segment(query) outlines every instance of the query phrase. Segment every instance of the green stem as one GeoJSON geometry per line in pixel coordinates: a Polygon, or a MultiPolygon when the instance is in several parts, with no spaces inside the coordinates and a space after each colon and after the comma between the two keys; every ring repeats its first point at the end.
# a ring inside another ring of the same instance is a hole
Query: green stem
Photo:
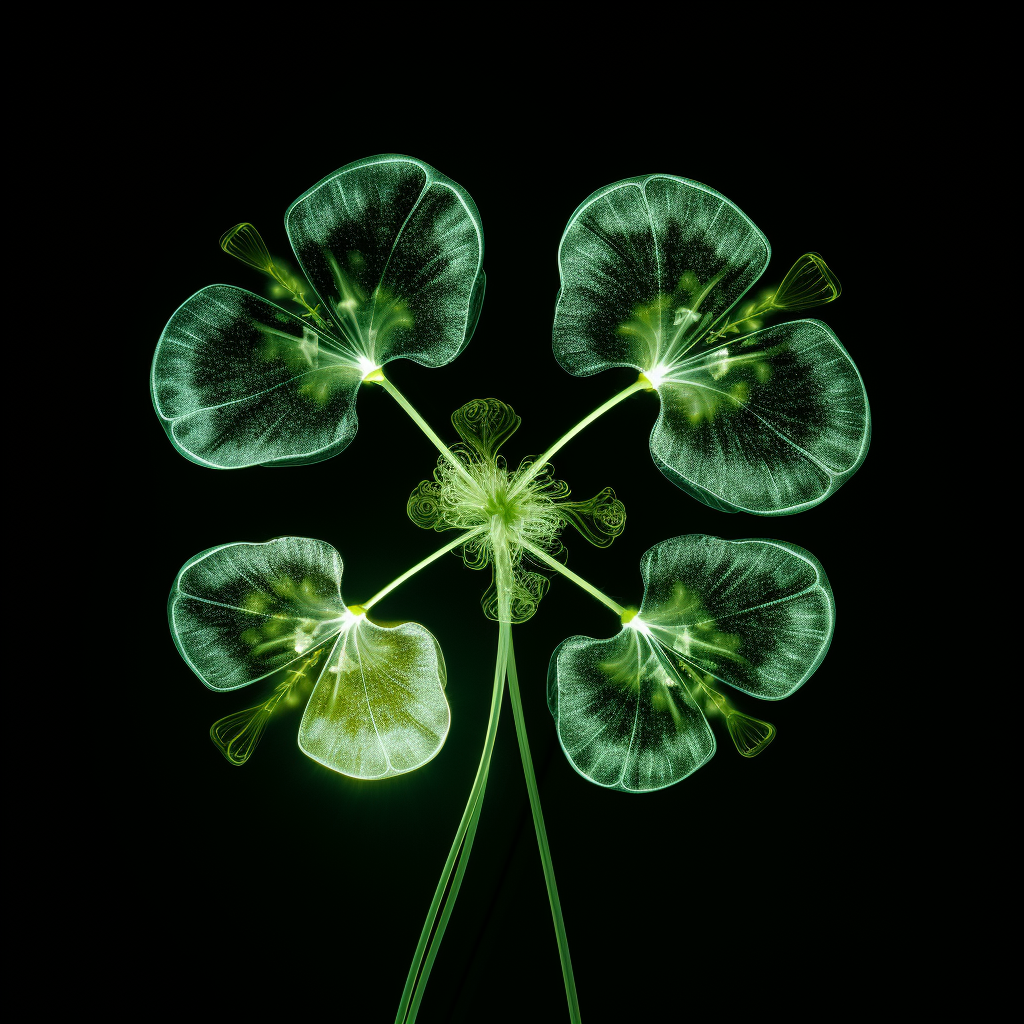
{"type": "Polygon", "coordinates": [[[473,786],[431,904],[412,962],[396,1018],[396,1024],[411,1024],[415,1021],[432,966],[457,897],[468,861],[479,820],[503,697],[510,642],[510,625],[505,621],[499,625],[499,637],[491,704],[484,746],[473,786]]]}
{"type": "Polygon", "coordinates": [[[380,600],[422,569],[445,554],[462,545],[474,536],[484,531],[486,527],[482,526],[463,533],[453,541],[434,552],[405,572],[361,605],[364,610],[368,610],[380,600]]]}
{"type": "Polygon", "coordinates": [[[627,387],[607,401],[578,423],[545,451],[532,465],[526,473],[518,482],[509,496],[509,501],[534,479],[553,455],[580,432],[606,412],[631,395],[641,390],[650,390],[650,384],[645,378],[627,387]]]}
{"type": "Polygon", "coordinates": [[[326,322],[304,298],[304,293],[297,289],[277,266],[271,263],[270,268],[265,272],[289,292],[296,303],[304,307],[316,322],[318,326],[326,330],[328,326],[326,322]]]}
{"type": "Polygon", "coordinates": [[[723,337],[726,331],[756,317],[761,316],[772,309],[772,304],[770,300],[756,307],[753,312],[738,320],[729,323],[719,330],[708,335],[705,342],[706,344],[710,344],[723,337]]]}
{"type": "Polygon", "coordinates": [[[570,1018],[573,1024],[580,1024],[581,1019],[571,960],[539,794],[534,772],[518,683],[514,654],[514,647],[510,638],[507,667],[510,693],[517,735],[540,854],[556,936],[570,1018]]]}
{"type": "Polygon", "coordinates": [[[441,440],[399,390],[385,377],[381,371],[377,371],[379,378],[375,376],[372,381],[379,384],[392,396],[435,446],[442,456],[454,466],[469,482],[475,486],[475,482],[464,466],[441,440]]]}
{"type": "Polygon", "coordinates": [[[521,542],[524,548],[530,552],[531,556],[543,562],[579,586],[604,604],[621,618],[627,610],[560,563],[538,547],[525,540],[521,542]]]}

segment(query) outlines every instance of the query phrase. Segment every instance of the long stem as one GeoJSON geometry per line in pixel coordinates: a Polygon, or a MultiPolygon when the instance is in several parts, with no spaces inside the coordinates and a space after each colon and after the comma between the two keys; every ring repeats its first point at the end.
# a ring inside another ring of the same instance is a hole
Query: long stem
{"type": "Polygon", "coordinates": [[[490,710],[484,746],[473,786],[431,904],[412,962],[396,1018],[396,1024],[411,1024],[415,1021],[430,972],[455,902],[468,861],[479,818],[498,725],[506,675],[510,640],[510,625],[504,622],[499,625],[499,636],[490,710]]]}
{"type": "Polygon", "coordinates": [[[369,610],[372,606],[422,569],[445,554],[465,543],[474,536],[482,532],[487,528],[483,526],[462,533],[453,541],[431,554],[398,577],[367,601],[362,603],[361,607],[365,610],[369,610]]]}
{"type": "Polygon", "coordinates": [[[590,424],[623,400],[638,391],[650,389],[650,383],[644,379],[636,382],[615,395],[578,423],[545,451],[533,464],[509,495],[510,500],[533,479],[556,452],[590,424]]]}
{"type": "Polygon", "coordinates": [[[530,552],[531,556],[548,565],[566,577],[603,603],[621,618],[627,610],[560,563],[538,547],[527,541],[523,541],[523,546],[530,552]]]}
{"type": "Polygon", "coordinates": [[[547,835],[528,740],[519,688],[514,655],[514,647],[510,639],[508,657],[508,670],[509,689],[517,734],[533,819],[554,926],[568,1004],[570,1020],[575,1024],[580,1024],[581,1019],[571,960],[547,835]]]}
{"type": "Polygon", "coordinates": [[[435,446],[441,454],[445,458],[471,483],[475,483],[463,464],[460,462],[398,389],[385,377],[381,371],[377,371],[377,375],[372,378],[374,382],[380,384],[399,404],[435,446]]]}

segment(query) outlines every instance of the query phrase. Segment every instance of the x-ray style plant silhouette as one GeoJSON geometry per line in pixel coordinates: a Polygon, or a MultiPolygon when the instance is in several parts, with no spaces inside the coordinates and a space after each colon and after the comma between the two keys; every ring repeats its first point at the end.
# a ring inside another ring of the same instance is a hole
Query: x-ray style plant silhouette
{"type": "Polygon", "coordinates": [[[440,368],[458,357],[474,334],[485,296],[483,232],[477,207],[464,189],[419,159],[386,154],[350,163],[313,186],[287,209],[285,225],[298,269],[272,257],[253,224],[238,224],[221,238],[221,248],[267,276],[269,293],[291,309],[243,288],[217,284],[198,291],[173,314],[158,342],[150,378],[155,409],[175,449],[197,464],[220,469],[311,463],[341,454],[358,431],[357,400],[363,386],[384,388],[439,452],[436,466],[408,499],[407,514],[417,526],[452,538],[373,595],[351,603],[343,596],[343,560],[330,544],[301,536],[219,545],[190,558],[173,583],[168,612],[172,637],[188,667],[211,689],[225,691],[264,682],[260,703],[214,723],[210,736],[229,762],[245,763],[279,706],[305,702],[297,739],[302,752],[330,769],[358,779],[380,780],[419,769],[440,753],[450,728],[445,661],[438,643],[423,624],[374,622],[373,611],[394,589],[450,551],[487,577],[481,611],[498,625],[492,698],[478,771],[412,960],[395,1021],[414,1021],[462,880],[478,826],[506,681],[557,938],[571,1021],[581,1020],[573,973],[522,709],[512,627],[534,616],[555,574],[579,585],[615,617],[560,643],[550,657],[546,694],[561,747],[576,773],[598,786],[637,794],[674,785],[707,763],[716,750],[710,721],[719,720],[743,757],[759,755],[776,736],[773,725],[734,709],[722,688],[770,701],[792,695],[822,663],[833,633],[834,605],[826,573],[813,555],[786,541],[689,535],[659,540],[641,557],[642,601],[624,608],[569,569],[561,534],[570,527],[595,546],[608,547],[624,529],[626,511],[610,486],[587,500],[569,500],[569,486],[554,475],[551,458],[590,424],[638,391],[656,395],[661,407],[648,444],[656,467],[679,488],[714,509],[777,516],[799,512],[825,500],[862,465],[869,442],[869,407],[858,370],[831,330],[815,318],[765,325],[770,317],[827,304],[841,289],[820,255],[800,256],[779,285],[746,298],[768,266],[767,239],[733,203],[704,184],[663,173],[619,181],[590,195],[570,217],[557,253],[561,283],[554,314],[552,350],[562,369],[580,377],[623,365],[638,370],[638,379],[585,417],[539,456],[509,464],[502,452],[521,420],[505,402],[487,396],[465,404],[451,415],[458,442],[444,442],[384,373],[396,358],[440,368]]]}

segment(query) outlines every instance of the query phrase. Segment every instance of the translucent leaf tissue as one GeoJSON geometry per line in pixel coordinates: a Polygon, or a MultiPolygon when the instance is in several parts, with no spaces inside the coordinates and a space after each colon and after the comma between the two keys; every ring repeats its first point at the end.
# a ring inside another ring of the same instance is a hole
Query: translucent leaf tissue
{"type": "Polygon", "coordinates": [[[490,710],[476,776],[398,1000],[396,1024],[414,1022],[470,857],[486,787],[504,690],[508,686],[562,969],[570,1021],[582,1019],[520,696],[512,628],[536,615],[557,576],[596,598],[594,636],[568,636],[550,656],[546,696],[561,749],[582,780],[631,795],[673,786],[708,764],[725,735],[742,757],[760,756],[776,738],[775,726],[731,704],[729,693],[766,701],[785,699],[806,683],[826,656],[835,623],[835,605],[825,570],[813,555],[788,541],[684,535],[654,541],[641,560],[636,606],[620,605],[569,568],[568,533],[604,549],[624,532],[627,511],[611,485],[581,499],[554,473],[550,459],[577,435],[632,395],[658,396],[648,445],[655,465],[673,484],[715,510],[779,517],[819,505],[852,477],[866,456],[871,431],[867,397],[854,361],[827,325],[817,319],[769,320],[827,305],[842,293],[838,279],[817,252],[801,255],[777,286],[747,297],[769,264],[769,242],[735,204],[704,184],[665,173],[608,184],[586,199],[570,217],[556,255],[561,277],[552,330],[554,357],[577,377],[625,365],[639,375],[536,457],[507,455],[521,418],[506,401],[487,396],[463,404],[451,414],[451,443],[442,439],[384,373],[396,358],[438,368],[457,358],[474,335],[484,298],[483,232],[477,207],[465,189],[418,159],[392,154],[358,160],[330,174],[291,204],[284,219],[297,270],[272,255],[256,226],[244,221],[223,232],[221,249],[266,279],[271,299],[228,283],[204,287],[173,312],[157,344],[150,377],[153,406],[174,448],[194,463],[219,469],[311,463],[341,454],[357,432],[356,402],[361,387],[381,387],[438,453],[405,505],[409,520],[447,542],[358,602],[345,603],[342,554],[323,541],[300,537],[218,544],[188,560],[174,581],[168,607],[171,636],[186,664],[212,691],[231,691],[263,682],[254,705],[213,722],[210,738],[231,765],[245,765],[282,708],[302,707],[297,749],[328,769],[365,780],[390,778],[419,769],[441,754],[451,725],[444,656],[426,625],[375,620],[376,603],[450,551],[461,556],[497,634],[490,710]]]}

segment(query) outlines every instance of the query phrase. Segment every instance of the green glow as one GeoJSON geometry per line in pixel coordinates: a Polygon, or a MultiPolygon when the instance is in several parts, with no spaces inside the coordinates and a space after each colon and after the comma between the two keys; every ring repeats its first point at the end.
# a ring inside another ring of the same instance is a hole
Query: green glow
{"type": "Polygon", "coordinates": [[[789,514],[819,504],[852,476],[866,456],[871,428],[866,392],[856,367],[834,334],[818,320],[796,321],[725,340],[740,323],[759,326],[758,311],[805,309],[839,296],[839,284],[817,254],[801,256],[773,296],[748,306],[738,321],[728,321],[733,310],[768,265],[770,249],[762,233],[734,204],[703,184],[669,175],[652,175],[619,182],[594,192],[571,217],[559,246],[561,282],[553,329],[554,355],[568,372],[583,376],[616,366],[634,366],[658,391],[662,408],[649,442],[656,466],[678,486],[714,509],[773,515],[789,514]]]}
{"type": "MultiPolygon", "coordinates": [[[[304,670],[317,664],[318,676],[299,729],[299,745],[307,754],[332,769],[357,778],[384,778],[416,769],[434,757],[445,743],[451,717],[444,693],[446,670],[437,642],[424,627],[410,622],[385,629],[348,610],[341,596],[342,559],[329,544],[302,538],[282,538],[262,544],[230,544],[211,549],[188,561],[178,575],[168,604],[171,632],[182,656],[203,682],[212,689],[229,690],[248,685],[283,669],[304,670]]],[[[236,750],[250,754],[266,724],[260,711],[248,725],[238,722],[217,723],[214,740],[231,760],[236,750]]]]}
{"type": "Polygon", "coordinates": [[[624,625],[618,635],[607,640],[576,636],[561,642],[549,664],[548,701],[563,750],[578,773],[601,786],[633,792],[651,791],[676,783],[705,763],[714,753],[714,741],[697,701],[707,693],[710,713],[722,713],[736,746],[746,757],[755,755],[772,741],[775,727],[732,710],[710,685],[714,679],[762,699],[778,700],[791,694],[811,676],[825,655],[833,631],[834,609],[830,587],[820,564],[808,552],[784,542],[763,540],[727,541],[696,535],[673,538],[648,549],[640,563],[646,591],[638,613],[628,617],[622,609],[624,625]]]}
{"type": "Polygon", "coordinates": [[[541,804],[539,792],[535,778],[520,694],[513,647],[510,639],[508,658],[508,677],[510,694],[517,734],[535,828],[556,936],[571,1021],[579,1024],[581,1019],[571,959],[541,804]]]}
{"type": "Polygon", "coordinates": [[[506,404],[495,399],[478,399],[467,403],[451,415],[452,422],[463,441],[473,449],[485,461],[492,459],[506,440],[517,430],[521,423],[521,418],[506,404]]]}
{"type": "Polygon", "coordinates": [[[227,253],[265,274],[276,283],[271,289],[272,297],[282,297],[286,294],[306,310],[301,316],[311,318],[318,328],[327,329],[328,325],[320,314],[320,304],[312,308],[304,297],[312,291],[309,285],[299,277],[274,261],[258,231],[251,223],[244,222],[234,226],[223,234],[220,240],[220,247],[227,253]]]}
{"type": "Polygon", "coordinates": [[[746,757],[752,757],[761,753],[774,738],[776,734],[775,728],[769,723],[735,711],[727,716],[726,722],[729,733],[739,753],[746,757]]]}
{"type": "MultiPolygon", "coordinates": [[[[173,445],[191,461],[216,468],[317,462],[337,454],[349,444],[357,431],[356,395],[366,372],[401,357],[429,366],[442,366],[456,358],[469,342],[478,320],[484,292],[482,229],[475,203],[461,187],[420,160],[390,155],[357,161],[334,172],[295,201],[286,213],[285,225],[298,265],[316,293],[318,313],[311,323],[244,289],[219,284],[200,290],[177,310],[161,334],[151,370],[151,392],[156,411],[173,445]]],[[[278,272],[254,226],[242,223],[225,234],[221,243],[225,251],[277,279],[308,312],[313,312],[290,277],[278,272]]]]}
{"type": "Polygon", "coordinates": [[[786,310],[800,310],[826,304],[838,298],[842,292],[840,284],[818,253],[808,253],[799,258],[788,272],[782,283],[770,300],[774,308],[786,310]]]}
{"type": "Polygon", "coordinates": [[[584,502],[561,502],[560,507],[561,514],[577,528],[584,537],[597,547],[607,547],[624,531],[626,514],[624,504],[616,498],[614,492],[610,487],[606,487],[594,497],[584,502]]]}
{"type": "Polygon", "coordinates": [[[396,1018],[396,1024],[414,1021],[429,977],[430,967],[435,959],[467,865],[480,815],[499,719],[508,663],[511,632],[507,622],[499,625],[499,634],[491,702],[484,745],[473,786],[424,924],[412,962],[396,1018]]]}
{"type": "Polygon", "coordinates": [[[304,706],[297,741],[303,753],[329,769],[366,781],[394,777],[423,766],[439,753],[450,729],[446,666],[435,637],[417,622],[377,625],[368,613],[405,582],[452,551],[471,569],[491,569],[481,611],[499,624],[491,704],[476,776],[417,945],[395,1022],[414,1022],[468,863],[482,809],[506,678],[572,1022],[582,1020],[517,676],[511,627],[535,615],[555,573],[571,581],[619,618],[620,629],[608,639],[574,635],[558,645],[549,662],[547,697],[560,745],[576,773],[600,786],[637,794],[672,786],[706,764],[717,748],[710,722],[724,726],[740,755],[752,759],[775,740],[775,726],[732,706],[719,685],[765,701],[785,698],[801,687],[821,663],[833,634],[834,606],[826,574],[813,556],[788,542],[689,535],[656,543],[640,559],[644,591],[639,608],[621,605],[568,568],[561,533],[571,525],[591,544],[604,549],[624,532],[626,509],[610,487],[575,502],[550,461],[569,441],[634,394],[657,392],[661,408],[649,442],[656,466],[678,486],[715,509],[781,515],[812,507],[851,477],[865,457],[871,428],[866,396],[857,369],[830,329],[814,319],[764,326],[768,316],[827,304],[840,296],[840,284],[818,253],[801,255],[777,288],[746,297],[769,263],[768,240],[736,206],[706,185],[665,174],[627,179],[595,192],[572,215],[558,249],[561,284],[553,325],[554,355],[575,376],[628,365],[639,377],[580,420],[540,455],[509,465],[502,451],[522,422],[511,406],[493,397],[469,401],[450,417],[459,441],[447,444],[385,375],[385,364],[401,357],[435,368],[456,359],[475,331],[484,295],[483,236],[476,205],[462,188],[420,160],[385,154],[348,164],[313,186],[289,207],[284,223],[300,271],[275,258],[252,223],[238,223],[219,240],[222,250],[271,279],[271,295],[298,305],[295,315],[245,289],[217,284],[198,291],[173,314],[157,345],[150,381],[154,407],[175,448],[192,461],[219,469],[315,462],[341,452],[357,433],[356,398],[363,383],[383,388],[438,453],[436,466],[407,499],[407,515],[421,529],[458,534],[360,603],[344,603],[341,556],[323,541],[294,537],[213,547],[188,561],[176,578],[168,606],[171,634],[184,660],[210,689],[227,692],[266,680],[263,701],[214,722],[210,738],[232,766],[246,763],[272,719],[287,706],[304,706]]]}
{"type": "Polygon", "coordinates": [[[738,752],[745,757],[754,757],[763,751],[775,737],[776,731],[772,724],[737,711],[722,694],[711,686],[713,678],[710,674],[701,674],[685,661],[676,662],[681,670],[681,676],[708,719],[723,716],[729,734],[738,752]]]}
{"type": "MultiPolygon", "coordinates": [[[[586,502],[564,501],[570,492],[567,485],[553,477],[550,463],[527,459],[511,474],[498,451],[519,426],[520,418],[511,407],[496,399],[476,399],[455,411],[451,419],[463,442],[443,451],[431,480],[421,481],[406,503],[409,516],[418,527],[440,531],[455,529],[470,531],[471,539],[461,545],[464,564],[477,570],[494,564],[495,551],[506,550],[509,559],[508,590],[510,622],[521,623],[532,617],[550,585],[543,575],[521,567],[524,554],[544,562],[563,551],[559,532],[570,523],[595,546],[606,547],[624,530],[626,512],[610,487],[586,502]]],[[[496,573],[481,602],[486,617],[497,620],[501,617],[496,573]]]]}
{"type": "Polygon", "coordinates": [[[247,762],[258,744],[271,718],[282,703],[289,705],[307,699],[311,689],[309,677],[310,671],[317,663],[324,652],[320,649],[283,670],[284,680],[275,687],[271,697],[262,703],[218,720],[211,727],[210,738],[230,764],[240,766],[247,762]]]}
{"type": "Polygon", "coordinates": [[[273,261],[265,244],[259,233],[251,223],[244,222],[235,225],[221,236],[219,244],[224,251],[261,272],[270,273],[273,261]]]}

